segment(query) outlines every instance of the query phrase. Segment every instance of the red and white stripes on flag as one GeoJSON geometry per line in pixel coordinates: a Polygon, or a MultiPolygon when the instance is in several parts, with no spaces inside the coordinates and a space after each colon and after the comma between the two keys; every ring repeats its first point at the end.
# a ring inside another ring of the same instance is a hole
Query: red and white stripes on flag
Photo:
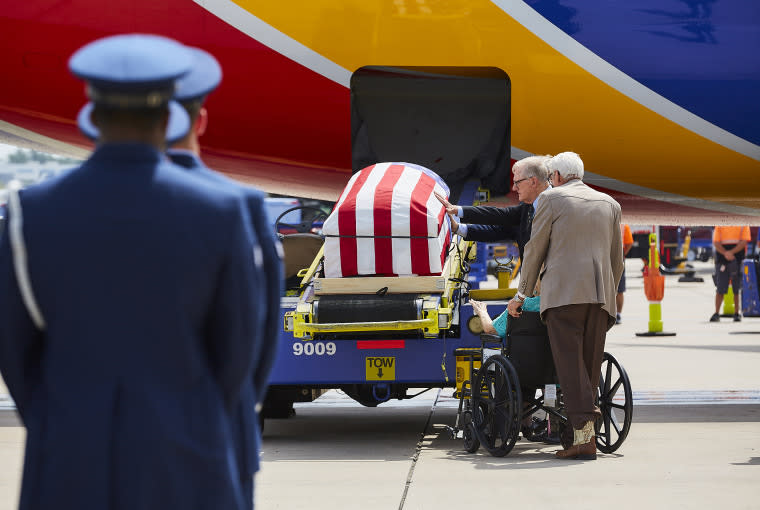
{"type": "Polygon", "coordinates": [[[434,173],[415,165],[400,163],[379,163],[365,168],[353,175],[331,214],[324,223],[323,232],[325,236],[324,255],[325,277],[339,277],[361,275],[407,276],[412,275],[441,275],[450,240],[450,222],[443,206],[434,195],[434,191],[448,198],[448,189],[437,180],[434,173]]]}

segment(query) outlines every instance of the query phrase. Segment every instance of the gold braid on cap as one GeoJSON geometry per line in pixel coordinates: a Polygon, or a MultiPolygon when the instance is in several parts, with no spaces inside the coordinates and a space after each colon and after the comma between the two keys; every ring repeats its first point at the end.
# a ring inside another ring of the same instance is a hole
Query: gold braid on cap
{"type": "Polygon", "coordinates": [[[157,90],[150,90],[128,93],[113,91],[104,91],[87,84],[86,93],[90,100],[98,104],[120,108],[156,108],[165,105],[171,100],[174,93],[174,87],[157,90]]]}

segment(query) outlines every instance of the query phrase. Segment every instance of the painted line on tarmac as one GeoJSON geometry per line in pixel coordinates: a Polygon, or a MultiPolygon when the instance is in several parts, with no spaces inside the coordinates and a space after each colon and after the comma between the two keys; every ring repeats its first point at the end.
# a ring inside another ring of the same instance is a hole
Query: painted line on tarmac
{"type": "MultiPolygon", "coordinates": [[[[664,391],[649,390],[633,392],[634,405],[704,405],[729,404],[760,405],[760,390],[670,390],[664,391]]],[[[456,408],[459,401],[452,396],[453,389],[444,389],[437,393],[434,388],[428,392],[411,399],[401,400],[390,400],[379,405],[385,408],[406,408],[436,405],[441,408],[456,408]]],[[[312,402],[306,403],[294,403],[295,408],[303,406],[336,407],[365,407],[338,390],[330,390],[312,402]]],[[[11,411],[16,409],[15,404],[10,396],[6,394],[0,394],[0,411],[11,411]]],[[[622,402],[622,398],[617,397],[615,401],[622,402]]]]}
{"type": "MultiPolygon", "coordinates": [[[[760,404],[760,390],[666,390],[662,391],[649,390],[645,391],[633,391],[633,397],[634,405],[687,405],[710,404],[760,404]]],[[[311,403],[295,404],[297,406],[364,407],[339,390],[330,390],[311,403]]],[[[431,394],[426,393],[412,399],[402,400],[391,400],[379,405],[383,407],[417,407],[431,405],[435,398],[435,393],[431,394]]],[[[437,399],[437,406],[443,408],[457,408],[458,400],[453,397],[453,389],[448,388],[441,391],[437,399]]],[[[622,398],[618,396],[614,401],[623,402],[622,398]]]]}
{"type": "Polygon", "coordinates": [[[633,400],[635,405],[686,405],[709,404],[760,404],[760,390],[671,390],[669,391],[649,391],[633,392],[633,400]]]}
{"type": "MultiPolygon", "coordinates": [[[[692,405],[739,404],[760,404],[760,390],[669,390],[665,391],[633,391],[633,405],[660,405],[664,406],[681,405],[692,405]]],[[[442,407],[458,407],[458,400],[452,397],[440,399],[438,405],[442,407]]],[[[613,401],[621,403],[625,401],[619,392],[613,401]]]]}
{"type": "MultiPolygon", "coordinates": [[[[751,404],[756,405],[760,404],[760,390],[669,390],[665,391],[633,391],[633,402],[635,406],[644,405],[650,406],[697,405],[738,404],[751,404]]],[[[451,398],[445,399],[441,398],[437,404],[441,407],[458,407],[458,400],[451,398]]],[[[613,401],[623,403],[624,399],[619,392],[613,401]]]]}

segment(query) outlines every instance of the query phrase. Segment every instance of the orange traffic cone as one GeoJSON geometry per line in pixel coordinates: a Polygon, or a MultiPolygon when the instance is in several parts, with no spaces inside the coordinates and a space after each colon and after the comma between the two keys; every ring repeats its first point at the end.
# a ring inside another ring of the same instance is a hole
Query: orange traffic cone
{"type": "Polygon", "coordinates": [[[649,301],[649,315],[648,332],[636,333],[637,336],[674,336],[676,333],[671,333],[663,332],[663,327],[661,306],[661,302],[664,296],[664,291],[665,277],[660,274],[659,265],[659,254],[657,248],[657,237],[655,233],[651,233],[649,237],[650,250],[648,266],[645,269],[643,274],[645,295],[649,301]]]}

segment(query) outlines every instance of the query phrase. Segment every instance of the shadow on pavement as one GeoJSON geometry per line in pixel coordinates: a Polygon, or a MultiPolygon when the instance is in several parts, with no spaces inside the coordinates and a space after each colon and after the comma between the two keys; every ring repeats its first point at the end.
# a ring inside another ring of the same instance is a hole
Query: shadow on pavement
{"type": "Polygon", "coordinates": [[[300,406],[292,418],[276,420],[266,420],[263,438],[264,460],[270,462],[297,460],[377,460],[390,461],[409,460],[414,453],[430,414],[430,408],[422,406],[399,409],[394,407],[365,408],[359,407],[332,408],[300,406]]]}
{"type": "Polygon", "coordinates": [[[760,465],[760,457],[751,457],[747,462],[741,463],[731,463],[734,465],[760,465]]]}
{"type": "MultiPolygon", "coordinates": [[[[433,438],[428,437],[424,449],[429,450],[438,450],[446,452],[447,459],[451,460],[471,462],[477,469],[489,468],[502,469],[530,469],[553,468],[569,463],[564,460],[559,460],[554,457],[555,452],[561,449],[560,445],[555,445],[538,442],[531,442],[520,438],[508,455],[501,457],[491,456],[482,446],[474,455],[463,450],[463,441],[459,439],[452,439],[446,429],[441,425],[434,425],[433,438]]],[[[617,458],[625,456],[619,453],[605,454],[598,452],[599,456],[606,458],[617,458]]]]}

